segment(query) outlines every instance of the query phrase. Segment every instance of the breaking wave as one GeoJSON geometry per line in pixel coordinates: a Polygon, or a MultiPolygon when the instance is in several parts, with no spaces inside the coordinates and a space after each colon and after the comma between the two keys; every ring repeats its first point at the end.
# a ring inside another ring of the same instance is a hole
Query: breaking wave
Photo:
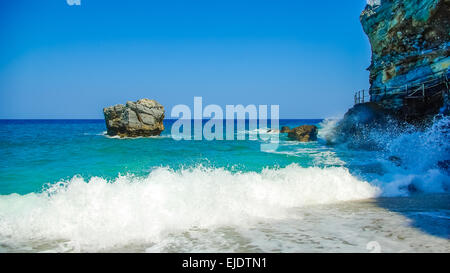
{"type": "Polygon", "coordinates": [[[87,181],[80,177],[50,185],[43,192],[24,195],[13,194],[0,197],[0,244],[9,246],[20,244],[29,245],[29,242],[58,241],[64,249],[83,251],[99,251],[123,245],[156,243],[172,232],[182,232],[194,228],[209,228],[238,225],[243,226],[262,219],[281,219],[288,217],[290,208],[377,197],[381,193],[378,188],[356,178],[345,168],[303,168],[294,164],[280,169],[266,169],[260,172],[233,173],[224,169],[198,167],[177,171],[166,168],[157,168],[146,177],[120,176],[111,182],[97,176],[87,181]]]}

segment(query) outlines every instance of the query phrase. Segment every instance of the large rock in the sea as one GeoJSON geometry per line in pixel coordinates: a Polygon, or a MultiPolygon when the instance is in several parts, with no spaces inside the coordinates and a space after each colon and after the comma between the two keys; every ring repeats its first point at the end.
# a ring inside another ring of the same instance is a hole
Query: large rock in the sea
{"type": "Polygon", "coordinates": [[[289,131],[288,136],[289,138],[297,140],[301,142],[306,142],[313,141],[317,140],[318,129],[316,126],[312,125],[301,125],[303,126],[296,127],[289,131]]]}
{"type": "Polygon", "coordinates": [[[164,107],[155,100],[146,99],[142,99],[135,102],[129,101],[124,105],[121,104],[109,107],[103,109],[107,130],[107,134],[111,136],[128,137],[144,137],[160,135],[164,128],[163,121],[165,114],[164,107]]]}
{"type": "Polygon", "coordinates": [[[369,39],[372,49],[372,61],[369,68],[371,88],[371,101],[379,103],[382,107],[401,112],[404,117],[418,118],[422,116],[436,114],[448,105],[448,90],[445,83],[437,84],[449,74],[448,68],[450,64],[450,0],[371,0],[362,13],[360,17],[363,28],[369,39]],[[435,89],[427,89],[433,94],[422,100],[420,88],[422,84],[435,89]],[[412,95],[413,98],[405,98],[407,92],[413,93],[417,86],[419,91],[412,95]]]}

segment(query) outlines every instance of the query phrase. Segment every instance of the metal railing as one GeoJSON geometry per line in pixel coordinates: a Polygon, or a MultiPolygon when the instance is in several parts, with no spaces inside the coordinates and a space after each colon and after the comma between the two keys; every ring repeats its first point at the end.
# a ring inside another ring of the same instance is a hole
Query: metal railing
{"type": "Polygon", "coordinates": [[[422,78],[418,80],[413,84],[407,84],[403,86],[394,87],[372,88],[368,90],[360,90],[354,93],[354,103],[355,105],[371,101],[380,101],[399,96],[406,99],[412,99],[423,98],[433,96],[443,92],[449,93],[449,87],[450,85],[448,77],[448,70],[446,70],[432,76],[422,78]]]}
{"type": "Polygon", "coordinates": [[[354,98],[354,102],[355,106],[357,104],[365,103],[367,101],[371,101],[371,98],[369,90],[368,90],[362,89],[364,90],[360,90],[356,92],[355,93],[354,98]]]}

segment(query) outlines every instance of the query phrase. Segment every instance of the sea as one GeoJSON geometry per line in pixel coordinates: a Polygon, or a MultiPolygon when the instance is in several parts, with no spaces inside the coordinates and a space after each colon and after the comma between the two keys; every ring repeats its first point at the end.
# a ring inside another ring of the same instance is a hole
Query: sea
{"type": "Polygon", "coordinates": [[[431,127],[423,130],[416,129],[373,133],[370,139],[378,144],[369,149],[334,140],[337,119],[303,120],[280,120],[278,125],[294,127],[312,123],[319,128],[318,141],[304,143],[292,140],[285,134],[277,135],[279,140],[272,150],[261,145],[274,140],[266,135],[279,134],[264,127],[251,130],[248,121],[245,130],[234,129],[235,136],[244,135],[245,140],[175,140],[171,131],[174,120],[164,120],[165,129],[160,136],[145,138],[119,138],[106,136],[105,120],[0,120],[0,252],[257,252],[450,252],[450,172],[444,165],[450,158],[450,119],[438,116],[431,127]]]}

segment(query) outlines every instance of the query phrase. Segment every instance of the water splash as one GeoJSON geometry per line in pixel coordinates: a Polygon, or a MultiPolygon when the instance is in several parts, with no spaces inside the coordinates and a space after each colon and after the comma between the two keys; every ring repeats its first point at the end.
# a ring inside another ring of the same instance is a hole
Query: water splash
{"type": "Polygon", "coordinates": [[[383,128],[368,128],[357,138],[348,138],[344,143],[339,143],[336,132],[337,122],[325,120],[321,125],[323,131],[319,132],[319,136],[334,144],[338,154],[353,153],[352,159],[348,160],[349,165],[355,165],[354,171],[358,173],[367,180],[383,189],[383,195],[388,196],[408,195],[415,192],[434,193],[446,192],[450,191],[450,178],[447,163],[450,159],[450,117],[441,115],[437,115],[429,127],[422,129],[410,125],[391,122],[383,128]],[[366,174],[358,169],[371,164],[374,165],[378,164],[380,169],[377,174],[370,173],[366,174]]]}

